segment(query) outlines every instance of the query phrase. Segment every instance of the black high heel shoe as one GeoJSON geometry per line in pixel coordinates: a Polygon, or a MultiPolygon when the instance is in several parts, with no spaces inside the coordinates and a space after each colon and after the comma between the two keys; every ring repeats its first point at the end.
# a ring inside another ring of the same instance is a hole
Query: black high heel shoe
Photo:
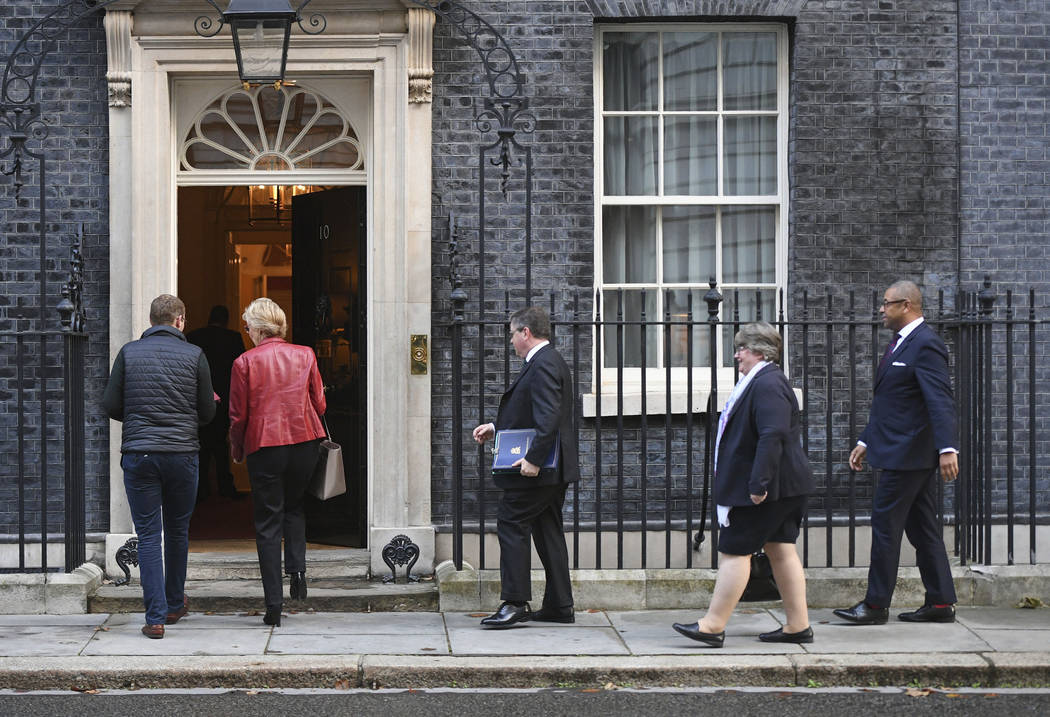
{"type": "Polygon", "coordinates": [[[305,600],[307,596],[307,586],[304,572],[290,573],[290,588],[289,590],[291,599],[300,600],[305,600]]]}
{"type": "Polygon", "coordinates": [[[280,627],[281,623],[281,606],[276,607],[267,607],[263,620],[266,625],[270,625],[280,627]]]}

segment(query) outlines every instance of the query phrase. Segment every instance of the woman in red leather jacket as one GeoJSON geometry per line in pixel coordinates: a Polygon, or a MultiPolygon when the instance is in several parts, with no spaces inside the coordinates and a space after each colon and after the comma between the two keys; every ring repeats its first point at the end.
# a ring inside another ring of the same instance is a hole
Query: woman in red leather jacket
{"type": "Polygon", "coordinates": [[[320,417],[327,410],[322,381],[312,349],[286,342],[287,321],[284,311],[269,298],[258,298],[247,307],[242,316],[255,347],[239,356],[233,364],[229,400],[231,454],[236,462],[246,460],[251,482],[257,549],[264,591],[266,611],[264,623],[280,626],[283,591],[281,572],[281,544],[283,535],[285,571],[290,577],[290,599],[305,599],[307,592],[305,577],[305,527],[303,497],[318,458],[319,442],[326,434],[320,417]]]}

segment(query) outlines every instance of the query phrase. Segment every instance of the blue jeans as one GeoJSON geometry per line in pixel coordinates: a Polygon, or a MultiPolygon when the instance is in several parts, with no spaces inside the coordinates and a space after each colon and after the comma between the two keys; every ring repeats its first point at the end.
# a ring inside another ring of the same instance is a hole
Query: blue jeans
{"type": "Polygon", "coordinates": [[[147,624],[164,624],[168,613],[177,611],[183,606],[188,550],[188,529],[196,498],[199,462],[197,453],[125,453],[121,461],[127,498],[139,541],[138,558],[147,624]],[[163,561],[161,546],[163,529],[163,561]]]}

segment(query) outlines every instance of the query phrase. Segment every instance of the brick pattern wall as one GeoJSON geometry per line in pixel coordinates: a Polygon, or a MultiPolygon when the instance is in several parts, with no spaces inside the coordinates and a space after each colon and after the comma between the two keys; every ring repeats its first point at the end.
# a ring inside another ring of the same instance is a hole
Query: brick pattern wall
{"type": "MultiPolygon", "coordinates": [[[[536,170],[534,215],[567,228],[561,251],[534,259],[541,285],[583,290],[582,313],[589,316],[589,265],[593,250],[592,115],[593,26],[594,22],[746,19],[782,20],[791,26],[791,127],[789,144],[790,204],[787,316],[800,316],[803,291],[809,294],[811,318],[824,316],[829,294],[832,315],[847,316],[852,291],[856,318],[873,316],[872,298],[897,278],[911,278],[923,286],[931,320],[953,311],[957,289],[973,290],[983,272],[1016,269],[1027,256],[1023,281],[1046,287],[1047,270],[1037,260],[1046,253],[1045,169],[1046,7],[1030,0],[1027,14],[993,12],[1005,3],[963,1],[961,16],[956,0],[814,0],[791,2],[590,0],[536,3],[537,21],[521,16],[518,2],[468,3],[506,35],[527,73],[527,93],[543,128],[528,140],[538,154],[556,153],[557,163],[536,170]],[[997,185],[1024,186],[1013,199],[1003,199],[997,185]],[[962,158],[962,228],[959,224],[960,151],[962,158]]],[[[481,138],[470,124],[472,103],[479,94],[477,60],[439,23],[435,45],[435,276],[444,276],[447,246],[444,218],[450,205],[468,225],[476,213],[476,151],[481,138]]],[[[865,343],[855,355],[856,401],[850,402],[846,334],[834,338],[828,367],[821,337],[810,335],[809,376],[819,386],[809,394],[810,444],[822,486],[830,479],[833,508],[843,507],[850,476],[845,461],[854,438],[848,426],[851,412],[857,432],[865,422],[871,370],[870,330],[864,330],[865,343]],[[830,476],[824,477],[825,447],[834,451],[830,476]],[[822,424],[830,402],[833,426],[829,435],[822,424]]],[[[435,281],[434,449],[434,519],[439,525],[450,515],[449,446],[455,434],[450,423],[449,347],[440,326],[449,320],[449,285],[435,281]]],[[[464,378],[465,423],[491,415],[504,378],[502,338],[488,338],[483,355],[467,354],[464,378]],[[478,409],[478,384],[484,385],[484,409],[478,409]]],[[[487,239],[485,276],[486,316],[499,316],[507,291],[514,307],[523,300],[515,272],[520,253],[520,234],[501,241],[497,232],[487,239]]],[[[477,317],[476,237],[468,233],[462,260],[470,318],[477,317]]],[[[801,347],[796,334],[789,350],[796,386],[802,373],[801,347]]],[[[593,422],[584,421],[584,454],[593,456],[593,422]]],[[[855,477],[861,499],[871,491],[871,473],[855,477]]],[[[627,454],[637,455],[640,436],[629,434],[627,454]]],[[[614,467],[605,466],[603,481],[616,480],[614,467]]],[[[558,298],[554,308],[565,309],[570,300],[558,298]]],[[[579,379],[585,386],[591,377],[585,368],[579,379]]],[[[593,481],[593,461],[583,471],[593,481]]]]}
{"type": "MultiPolygon", "coordinates": [[[[962,179],[960,222],[960,275],[964,288],[978,290],[986,275],[991,277],[996,296],[995,315],[1005,316],[1008,290],[1013,292],[1014,314],[1027,317],[1033,289],[1037,317],[1046,318],[1050,304],[1050,38],[1050,4],[1039,0],[960,0],[960,168],[962,179]]],[[[1026,337],[1017,337],[1013,387],[1019,411],[1026,416],[1029,410],[1029,362],[1036,361],[1037,453],[1044,458],[1050,450],[1050,374],[1044,358],[1050,353],[1050,330],[1043,326],[1037,333],[1035,351],[1029,349],[1026,337]]],[[[1014,461],[1018,490],[1014,505],[1028,511],[1027,490],[1030,466],[1027,431],[1009,430],[1003,415],[995,416],[992,431],[996,447],[992,474],[1001,495],[1007,467],[1005,445],[1007,433],[1013,433],[1018,451],[1014,461]]],[[[1036,484],[1045,511],[1050,477],[1037,469],[1036,484]]],[[[1005,366],[1005,332],[999,332],[994,361],[996,366],[1005,366]]],[[[1001,401],[1007,388],[1005,373],[992,386],[1001,401]]]]}
{"type": "MultiPolygon", "coordinates": [[[[69,251],[78,223],[85,223],[84,279],[89,341],[86,371],[86,418],[87,530],[102,531],[108,527],[108,423],[97,407],[108,371],[108,122],[105,37],[100,16],[90,16],[59,36],[56,49],[43,64],[36,86],[48,137],[42,142],[30,140],[29,149],[46,156],[47,262],[48,295],[43,312],[46,329],[57,329],[61,286],[69,277],[69,251]]],[[[29,160],[21,200],[15,200],[12,177],[0,177],[0,327],[2,331],[39,329],[39,178],[37,162],[29,160]]],[[[0,397],[4,406],[0,448],[0,533],[17,532],[17,377],[14,366],[14,342],[4,341],[1,358],[0,397]]],[[[44,443],[48,445],[47,494],[49,533],[62,531],[62,407],[60,343],[53,340],[46,348],[48,417],[44,443]]],[[[32,364],[25,376],[27,481],[26,487],[27,531],[39,531],[40,481],[40,394],[34,386],[39,370],[39,345],[26,348],[32,364]]],[[[0,58],[5,64],[18,39],[59,3],[19,1],[0,4],[0,58]]],[[[10,149],[6,131],[0,133],[0,153],[10,149]]],[[[3,170],[11,170],[9,158],[0,160],[3,170]]]]}

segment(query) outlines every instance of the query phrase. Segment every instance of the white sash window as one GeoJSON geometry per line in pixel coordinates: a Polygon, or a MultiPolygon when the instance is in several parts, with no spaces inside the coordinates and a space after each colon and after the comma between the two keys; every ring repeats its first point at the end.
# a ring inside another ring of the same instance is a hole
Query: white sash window
{"type": "MultiPolygon", "coordinates": [[[[707,320],[707,306],[702,300],[713,277],[724,297],[721,319],[731,320],[737,307],[741,321],[755,320],[760,306],[762,319],[773,321],[776,292],[786,285],[788,91],[787,34],[785,26],[766,24],[607,25],[598,29],[596,61],[596,286],[602,292],[601,311],[605,320],[615,320],[621,307],[626,321],[658,321],[669,311],[673,320],[686,318],[691,295],[694,319],[707,320]],[[733,289],[739,289],[739,307],[733,306],[733,289]]],[[[686,332],[672,327],[669,356],[660,327],[652,327],[646,335],[645,363],[662,385],[665,365],[670,361],[677,384],[684,384],[688,350],[686,332]]],[[[698,383],[709,379],[710,338],[705,326],[692,332],[693,369],[698,383]]],[[[634,383],[641,365],[641,339],[636,329],[623,332],[624,381],[634,383]]],[[[608,331],[602,339],[603,382],[616,380],[617,351],[615,331],[608,331]]],[[[715,340],[719,366],[732,367],[732,340],[728,328],[715,340]]]]}

